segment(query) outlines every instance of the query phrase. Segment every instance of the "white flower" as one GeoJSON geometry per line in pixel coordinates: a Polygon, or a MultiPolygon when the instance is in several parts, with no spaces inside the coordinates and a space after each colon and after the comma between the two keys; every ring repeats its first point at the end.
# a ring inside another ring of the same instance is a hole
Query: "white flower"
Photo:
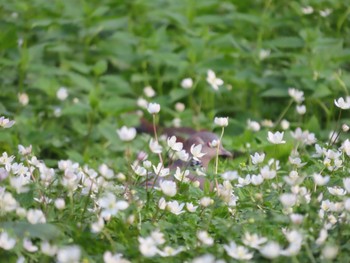
{"type": "Polygon", "coordinates": [[[283,140],[284,132],[279,132],[273,133],[269,131],[268,134],[268,138],[267,138],[270,143],[277,144],[284,144],[286,141],[283,140]]]}
{"type": "Polygon", "coordinates": [[[262,60],[263,60],[270,56],[271,51],[268,49],[261,49],[259,52],[259,59],[262,60]]]}
{"type": "Polygon", "coordinates": [[[195,206],[191,203],[186,203],[186,208],[188,211],[193,213],[194,212],[195,212],[198,207],[199,206],[195,206]]]}
{"type": "Polygon", "coordinates": [[[200,200],[200,205],[204,207],[208,207],[209,205],[213,204],[214,200],[209,197],[202,197],[200,200]]]}
{"type": "Polygon", "coordinates": [[[159,113],[160,109],[160,104],[156,103],[149,103],[147,109],[150,114],[155,114],[159,113]]]}
{"type": "Polygon", "coordinates": [[[54,256],[57,252],[58,249],[56,245],[52,245],[47,241],[42,241],[41,246],[41,252],[46,255],[50,256],[54,256]]]}
{"type": "Polygon", "coordinates": [[[203,230],[202,231],[198,231],[197,233],[197,237],[201,243],[208,246],[212,246],[214,243],[214,239],[209,235],[207,231],[203,230]]]}
{"type": "Polygon", "coordinates": [[[276,177],[277,173],[275,170],[271,170],[269,166],[267,165],[265,166],[264,167],[260,169],[260,173],[264,179],[272,179],[276,177]]]}
{"type": "Polygon", "coordinates": [[[251,130],[255,132],[259,131],[260,129],[261,128],[259,123],[255,121],[251,121],[249,118],[247,121],[247,129],[251,130]]]}
{"type": "Polygon", "coordinates": [[[29,209],[27,213],[27,219],[29,223],[34,224],[42,223],[46,223],[46,219],[45,216],[41,210],[35,209],[29,209]]]}
{"type": "Polygon", "coordinates": [[[57,253],[57,262],[60,263],[76,263],[80,262],[81,252],[80,247],[75,245],[71,245],[73,246],[66,246],[59,249],[57,253]]]}
{"type": "Polygon", "coordinates": [[[185,109],[185,104],[181,103],[182,102],[178,102],[175,104],[175,108],[177,112],[183,112],[185,109]]]}
{"type": "Polygon", "coordinates": [[[190,180],[190,179],[186,177],[189,175],[190,171],[188,170],[182,171],[178,166],[174,175],[174,176],[178,181],[183,182],[189,182],[190,180]]]}
{"type": "Polygon", "coordinates": [[[290,218],[293,223],[297,225],[299,225],[303,222],[304,216],[300,214],[298,214],[292,213],[294,214],[290,214],[290,218]]]}
{"type": "Polygon", "coordinates": [[[202,157],[207,153],[203,153],[201,152],[202,148],[202,144],[195,145],[193,144],[190,149],[191,154],[192,154],[194,159],[198,161],[200,160],[198,159],[202,157]]]}
{"type": "Polygon", "coordinates": [[[218,87],[224,84],[224,83],[222,79],[217,78],[215,72],[211,70],[208,70],[207,73],[207,79],[206,77],[207,82],[211,85],[214,90],[218,90],[220,88],[218,87]]]}
{"type": "Polygon", "coordinates": [[[19,103],[23,105],[24,106],[28,105],[29,101],[29,97],[28,94],[24,93],[19,93],[18,96],[19,103]]]}
{"type": "Polygon", "coordinates": [[[7,128],[8,128],[12,127],[15,123],[15,121],[11,120],[13,121],[11,121],[3,116],[1,116],[0,119],[0,127],[7,128]]]}
{"type": "Polygon", "coordinates": [[[304,100],[304,92],[296,89],[294,88],[289,88],[288,91],[289,95],[293,100],[299,104],[303,102],[304,100]]]}
{"type": "Polygon", "coordinates": [[[111,193],[105,193],[104,196],[98,199],[97,204],[102,208],[101,217],[106,218],[108,218],[115,215],[120,211],[118,210],[124,210],[128,208],[129,204],[125,201],[122,200],[118,201],[116,199],[115,195],[111,193]]]}
{"type": "Polygon", "coordinates": [[[252,162],[255,165],[263,162],[265,157],[265,153],[262,153],[260,154],[256,152],[254,155],[250,155],[252,162]]]}
{"type": "Polygon", "coordinates": [[[330,178],[329,176],[324,176],[324,178],[321,174],[315,173],[314,173],[312,177],[313,177],[315,184],[321,186],[325,185],[329,182],[330,178]]]}
{"type": "Polygon", "coordinates": [[[259,250],[259,251],[265,258],[272,259],[276,258],[280,255],[281,249],[280,245],[278,243],[271,241],[270,241],[259,250]]]}
{"type": "Polygon", "coordinates": [[[175,152],[176,157],[182,161],[187,162],[189,158],[189,154],[185,151],[187,150],[182,150],[178,152],[175,152]]]}
{"type": "Polygon", "coordinates": [[[58,99],[62,101],[66,100],[68,96],[68,92],[67,88],[63,87],[60,87],[57,91],[56,95],[58,99]]]}
{"type": "Polygon", "coordinates": [[[214,120],[214,122],[217,126],[222,127],[227,127],[228,125],[228,117],[215,117],[214,120]]]}
{"type": "Polygon", "coordinates": [[[132,127],[130,128],[129,128],[125,126],[124,125],[121,129],[117,129],[116,131],[120,139],[120,140],[125,141],[129,141],[133,140],[136,136],[136,129],[132,127]]]}
{"type": "Polygon", "coordinates": [[[350,140],[348,139],[346,139],[343,143],[341,147],[341,150],[345,152],[347,156],[350,156],[350,140]]]}
{"type": "Polygon", "coordinates": [[[332,12],[332,10],[328,8],[327,8],[323,10],[320,10],[319,12],[322,17],[326,17],[330,15],[332,12]]]}
{"type": "Polygon", "coordinates": [[[29,147],[25,147],[22,145],[18,145],[18,150],[20,155],[21,154],[23,156],[30,155],[32,151],[32,145],[28,146],[29,147]]]}
{"type": "Polygon", "coordinates": [[[153,165],[153,169],[154,173],[160,177],[165,177],[170,174],[170,169],[168,168],[164,168],[162,163],[158,163],[157,167],[153,165]]]}
{"type": "Polygon", "coordinates": [[[273,120],[265,119],[261,121],[261,125],[264,127],[272,128],[274,125],[275,124],[271,121],[273,120]]]}
{"type": "Polygon", "coordinates": [[[182,210],[185,204],[186,203],[183,203],[179,204],[178,201],[170,201],[167,203],[167,207],[170,212],[176,215],[178,215],[185,212],[185,211],[182,210]]]}
{"type": "Polygon", "coordinates": [[[12,195],[11,193],[7,192],[4,191],[6,190],[1,190],[0,193],[0,211],[1,213],[6,212],[8,212],[16,210],[18,207],[17,201],[16,200],[12,195]]]}
{"type": "Polygon", "coordinates": [[[60,210],[64,209],[65,207],[65,200],[62,198],[58,198],[54,201],[56,202],[54,203],[56,208],[60,210]]]}
{"type": "Polygon", "coordinates": [[[325,258],[327,260],[331,260],[335,259],[338,253],[339,249],[337,246],[333,245],[326,245],[322,250],[322,254],[323,258],[325,258]]]}
{"type": "Polygon", "coordinates": [[[106,251],[103,256],[104,263],[130,263],[130,261],[126,259],[124,259],[122,254],[118,253],[114,254],[111,253],[113,252],[107,251],[106,251]]]}
{"type": "Polygon", "coordinates": [[[283,119],[280,124],[282,129],[285,130],[287,130],[290,126],[290,125],[289,121],[288,121],[284,119],[283,119]]]}
{"type": "Polygon", "coordinates": [[[164,210],[165,210],[165,209],[167,205],[167,203],[164,197],[160,198],[160,199],[158,203],[158,205],[159,209],[164,210]]]}
{"type": "Polygon", "coordinates": [[[228,171],[224,172],[221,176],[224,180],[227,180],[232,181],[238,179],[239,175],[238,177],[238,172],[236,171],[228,171]]]}
{"type": "Polygon", "coordinates": [[[151,98],[149,97],[153,97],[157,94],[156,93],[152,87],[151,86],[147,86],[143,89],[145,96],[151,98]]]}
{"type": "Polygon", "coordinates": [[[29,252],[34,252],[38,251],[38,247],[34,245],[30,239],[26,238],[24,238],[23,241],[23,245],[24,249],[28,251],[29,252]]]}
{"type": "Polygon", "coordinates": [[[145,99],[141,97],[140,96],[137,100],[136,105],[137,103],[137,106],[141,107],[139,108],[147,109],[148,105],[148,101],[145,99]]]}
{"type": "Polygon", "coordinates": [[[295,194],[289,193],[286,193],[282,194],[279,198],[279,199],[284,207],[287,208],[291,207],[295,205],[297,200],[297,196],[295,194]]]}
{"type": "Polygon", "coordinates": [[[227,254],[231,257],[238,260],[249,260],[253,258],[253,253],[249,253],[249,250],[246,248],[242,246],[237,246],[235,242],[233,241],[232,241],[228,244],[230,245],[223,245],[224,248],[227,254]]]}
{"type": "Polygon", "coordinates": [[[256,175],[252,175],[251,178],[251,183],[254,185],[259,185],[263,183],[264,179],[260,174],[256,175]]]}
{"type": "Polygon", "coordinates": [[[344,187],[349,194],[350,192],[350,177],[346,178],[344,178],[343,181],[344,187]]]}
{"type": "Polygon", "coordinates": [[[152,232],[150,236],[154,241],[156,245],[161,245],[165,243],[164,234],[157,229],[157,230],[152,231],[152,232]]]}
{"type": "Polygon", "coordinates": [[[320,231],[319,235],[315,242],[317,245],[321,245],[325,242],[328,237],[328,234],[327,229],[323,228],[320,231]]]}
{"type": "Polygon", "coordinates": [[[251,234],[247,232],[245,232],[243,239],[243,243],[247,246],[257,249],[259,249],[261,245],[267,241],[267,238],[263,237],[260,237],[256,234],[251,234]]]}
{"type": "Polygon", "coordinates": [[[103,229],[105,224],[104,223],[104,219],[101,217],[99,217],[96,222],[91,223],[90,228],[91,228],[91,232],[94,233],[100,233],[103,229]]]}
{"type": "Polygon", "coordinates": [[[193,84],[193,80],[190,78],[186,78],[182,80],[181,83],[181,87],[185,89],[189,89],[192,88],[193,84]]]}
{"type": "Polygon", "coordinates": [[[158,250],[157,252],[160,256],[165,257],[174,256],[178,254],[183,251],[183,248],[180,247],[176,249],[175,249],[171,247],[167,246],[162,250],[158,250]]]}
{"type": "Polygon", "coordinates": [[[147,174],[147,170],[145,168],[138,165],[131,165],[132,168],[136,175],[137,174],[139,176],[145,176],[147,174]]]}
{"type": "Polygon", "coordinates": [[[158,141],[152,139],[154,138],[151,138],[149,144],[150,149],[153,153],[158,154],[160,154],[162,151],[162,147],[158,142],[158,141]]]}
{"type": "Polygon", "coordinates": [[[297,113],[301,115],[304,115],[306,112],[306,106],[304,105],[297,105],[296,108],[297,113]]]}
{"type": "Polygon", "coordinates": [[[159,184],[161,189],[164,194],[171,197],[175,196],[177,192],[176,185],[176,183],[172,181],[166,180],[159,182],[159,184]]]}
{"type": "Polygon", "coordinates": [[[344,124],[346,123],[342,124],[342,131],[346,133],[347,132],[350,130],[350,127],[346,124],[344,124]]]}
{"type": "Polygon", "coordinates": [[[289,245],[285,250],[281,251],[281,254],[285,256],[293,256],[298,254],[300,250],[302,245],[303,237],[301,233],[296,230],[291,230],[293,231],[284,231],[284,233],[286,237],[289,242],[289,245]]]}
{"type": "Polygon", "coordinates": [[[307,7],[302,7],[301,10],[303,14],[307,15],[312,14],[314,10],[313,7],[309,6],[305,6],[307,7]]]}
{"type": "Polygon", "coordinates": [[[0,235],[0,247],[6,250],[10,250],[14,247],[16,243],[16,239],[10,237],[7,232],[2,232],[0,235]]]}
{"type": "Polygon", "coordinates": [[[335,105],[339,108],[343,109],[344,110],[350,109],[350,98],[349,96],[344,100],[343,96],[342,98],[341,96],[338,100],[334,100],[335,105]]]}
{"type": "Polygon", "coordinates": [[[168,137],[167,142],[168,146],[174,151],[178,152],[182,150],[183,146],[183,143],[181,142],[176,142],[177,139],[176,136],[173,136],[169,138],[168,137]]]}
{"type": "Polygon", "coordinates": [[[336,187],[327,187],[328,190],[330,194],[337,196],[344,196],[346,193],[346,191],[342,188],[338,186],[334,186],[336,187]]]}
{"type": "Polygon", "coordinates": [[[155,242],[152,237],[150,237],[144,238],[140,237],[138,238],[139,242],[139,249],[142,255],[146,257],[152,257],[156,255],[158,250],[155,242]]]}

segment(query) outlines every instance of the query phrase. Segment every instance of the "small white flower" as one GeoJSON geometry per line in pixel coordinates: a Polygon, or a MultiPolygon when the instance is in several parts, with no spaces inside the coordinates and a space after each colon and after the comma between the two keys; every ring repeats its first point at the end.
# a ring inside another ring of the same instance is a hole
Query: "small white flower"
{"type": "Polygon", "coordinates": [[[249,118],[247,121],[247,127],[248,129],[253,131],[256,132],[260,130],[260,128],[261,128],[259,123],[255,121],[251,121],[249,118]]]}
{"type": "Polygon", "coordinates": [[[29,97],[28,94],[24,93],[19,93],[18,96],[19,103],[23,105],[24,106],[28,105],[29,101],[29,97]]]}
{"type": "Polygon", "coordinates": [[[259,185],[263,183],[264,179],[260,174],[256,175],[252,175],[251,178],[251,183],[254,185],[259,185]]]}
{"type": "Polygon", "coordinates": [[[143,90],[145,95],[150,98],[155,96],[156,94],[156,93],[152,87],[150,86],[145,86],[143,90]]]}
{"type": "Polygon", "coordinates": [[[129,141],[133,140],[136,136],[136,129],[132,127],[130,128],[126,128],[128,127],[124,126],[121,129],[117,129],[116,131],[120,139],[120,140],[125,141],[129,141]]]}
{"type": "Polygon", "coordinates": [[[147,170],[143,167],[138,165],[131,165],[132,168],[136,175],[137,174],[139,176],[145,176],[147,174],[147,170]]]}
{"type": "Polygon", "coordinates": [[[167,142],[168,146],[174,151],[178,152],[182,150],[183,146],[183,143],[181,142],[176,142],[177,139],[176,136],[173,136],[169,138],[168,137],[167,142]]]}
{"type": "Polygon", "coordinates": [[[262,60],[263,60],[269,57],[271,52],[269,49],[261,49],[259,52],[259,59],[262,60]]]}
{"type": "Polygon", "coordinates": [[[265,157],[265,153],[262,153],[260,154],[256,152],[254,155],[250,155],[252,162],[255,165],[263,162],[265,157]]]}
{"type": "Polygon", "coordinates": [[[193,80],[190,78],[186,78],[182,80],[181,83],[181,87],[185,89],[189,89],[192,88],[193,84],[193,80]]]}
{"type": "Polygon", "coordinates": [[[167,203],[167,207],[170,212],[176,215],[177,215],[181,214],[185,212],[186,211],[182,210],[185,204],[186,203],[183,203],[179,204],[178,201],[170,201],[167,203]]]}
{"type": "Polygon", "coordinates": [[[80,247],[79,247],[75,245],[71,246],[68,246],[60,248],[57,253],[57,262],[60,263],[76,263],[80,262],[81,252],[80,247]]]}
{"type": "Polygon", "coordinates": [[[349,96],[345,98],[345,101],[343,97],[341,97],[337,100],[334,100],[335,105],[339,108],[343,109],[344,110],[350,109],[350,96],[349,96]]]}
{"type": "Polygon", "coordinates": [[[283,140],[284,132],[278,132],[278,131],[274,133],[273,133],[269,131],[268,133],[268,137],[267,138],[270,143],[275,144],[284,144],[286,141],[283,140]]]}
{"type": "Polygon", "coordinates": [[[314,11],[313,7],[309,6],[305,6],[307,7],[302,7],[301,10],[303,14],[308,15],[313,13],[314,11]]]}
{"type": "Polygon", "coordinates": [[[141,97],[140,96],[137,100],[137,106],[141,107],[139,108],[147,109],[148,105],[148,101],[141,97]]]}
{"type": "Polygon", "coordinates": [[[38,251],[38,247],[34,245],[30,239],[26,238],[24,238],[23,241],[23,245],[24,249],[31,253],[34,252],[38,251]]]}
{"type": "Polygon", "coordinates": [[[60,210],[64,209],[65,207],[65,200],[62,198],[58,198],[54,201],[56,202],[54,203],[56,208],[60,210]]]}
{"type": "Polygon", "coordinates": [[[21,154],[23,156],[30,155],[32,151],[32,145],[28,146],[29,147],[25,147],[22,145],[18,145],[18,150],[19,154],[21,154]]]}
{"type": "Polygon", "coordinates": [[[130,263],[130,261],[124,258],[123,259],[123,255],[119,253],[113,254],[109,251],[106,251],[103,256],[104,263],[130,263]]]}
{"type": "Polygon", "coordinates": [[[46,255],[50,256],[54,256],[57,252],[58,249],[56,245],[52,245],[47,241],[42,241],[41,246],[41,252],[46,255]]]}
{"type": "Polygon", "coordinates": [[[158,205],[159,209],[164,210],[165,210],[165,209],[167,205],[167,203],[164,197],[160,198],[160,199],[158,203],[158,205]]]}
{"type": "Polygon", "coordinates": [[[178,102],[175,104],[175,108],[177,112],[183,112],[185,109],[185,104],[181,103],[182,102],[178,102]]]}
{"type": "Polygon", "coordinates": [[[221,87],[224,83],[222,79],[217,78],[215,72],[211,70],[208,70],[207,73],[207,77],[206,79],[209,84],[210,84],[213,89],[217,91],[219,88],[220,85],[221,87]]]}
{"type": "Polygon", "coordinates": [[[58,99],[62,101],[66,100],[68,96],[68,92],[67,88],[63,87],[60,87],[57,91],[56,95],[58,99]]]}
{"type": "Polygon", "coordinates": [[[192,154],[194,159],[197,160],[198,160],[203,157],[206,153],[203,153],[201,152],[202,148],[202,144],[195,145],[193,144],[190,149],[191,154],[192,154]]]}
{"type": "Polygon", "coordinates": [[[291,207],[295,205],[297,200],[297,196],[295,194],[289,193],[286,193],[282,194],[279,198],[279,199],[284,207],[287,208],[291,207]]]}
{"type": "Polygon", "coordinates": [[[214,203],[214,200],[209,197],[202,197],[200,200],[200,205],[204,207],[208,207],[210,205],[214,203]]]}
{"type": "Polygon", "coordinates": [[[285,130],[289,129],[290,125],[289,121],[288,121],[284,119],[283,119],[280,124],[282,129],[285,130]]]}
{"type": "Polygon", "coordinates": [[[304,105],[297,105],[296,108],[297,113],[301,115],[304,115],[306,112],[306,106],[304,105]]]}
{"type": "Polygon", "coordinates": [[[170,169],[168,168],[164,168],[162,163],[159,163],[157,166],[157,167],[153,165],[153,169],[154,173],[160,177],[165,177],[170,174],[170,169]]]}
{"type": "Polygon", "coordinates": [[[326,17],[330,15],[332,12],[332,10],[328,8],[327,8],[323,10],[320,10],[319,12],[322,17],[326,17]]]}
{"type": "Polygon", "coordinates": [[[155,114],[159,113],[160,109],[160,104],[156,103],[149,103],[147,109],[150,114],[155,114]]]}
{"type": "Polygon", "coordinates": [[[345,179],[344,177],[343,182],[344,187],[348,193],[350,193],[350,177],[346,178],[345,179]]]}
{"type": "Polygon", "coordinates": [[[195,206],[191,203],[186,203],[186,209],[190,212],[192,213],[195,212],[198,207],[199,206],[195,206]]]}
{"type": "Polygon", "coordinates": [[[265,258],[272,259],[276,258],[280,255],[281,249],[280,245],[278,243],[271,241],[270,241],[259,250],[259,251],[265,258]]]}
{"type": "Polygon", "coordinates": [[[294,88],[289,88],[288,91],[289,95],[293,100],[299,104],[303,102],[304,100],[304,92],[296,89],[294,88]]]}
{"type": "Polygon", "coordinates": [[[167,246],[162,250],[158,250],[157,252],[160,256],[165,257],[175,256],[176,255],[183,251],[183,248],[180,247],[176,249],[175,249],[171,247],[167,246]]]}
{"type": "Polygon", "coordinates": [[[243,243],[247,246],[257,249],[259,249],[261,245],[267,241],[267,238],[263,237],[260,237],[256,234],[251,234],[247,232],[245,232],[243,239],[243,243]]]}
{"type": "Polygon", "coordinates": [[[166,180],[162,181],[161,180],[160,185],[159,183],[161,189],[164,194],[171,197],[175,196],[177,192],[176,183],[172,181],[166,180]]]}
{"type": "Polygon", "coordinates": [[[238,260],[249,260],[253,258],[253,253],[249,253],[249,250],[246,248],[242,246],[237,246],[235,242],[233,241],[232,241],[228,244],[230,245],[223,245],[224,248],[227,254],[231,257],[238,260]]]}
{"type": "Polygon", "coordinates": [[[334,186],[336,187],[327,187],[328,190],[330,194],[337,196],[344,196],[346,193],[346,191],[342,188],[338,186],[334,186]]]}
{"type": "Polygon", "coordinates": [[[175,179],[176,179],[181,182],[189,182],[190,180],[190,179],[186,177],[189,175],[190,171],[188,170],[183,171],[178,167],[177,166],[176,171],[174,175],[175,179]]]}
{"type": "Polygon", "coordinates": [[[27,219],[29,223],[34,224],[42,223],[46,223],[46,219],[45,216],[41,210],[35,209],[29,209],[27,213],[27,219]]]}
{"type": "Polygon", "coordinates": [[[162,151],[162,147],[158,142],[158,141],[152,139],[154,138],[151,138],[149,143],[149,147],[152,152],[156,154],[160,154],[162,151]]]}
{"type": "Polygon", "coordinates": [[[215,125],[219,126],[220,127],[227,127],[228,125],[228,117],[215,117],[214,120],[215,125]]]}
{"type": "Polygon", "coordinates": [[[228,171],[224,172],[221,176],[224,180],[228,180],[231,181],[235,180],[239,178],[238,173],[237,171],[228,171]]]}
{"type": "Polygon", "coordinates": [[[324,178],[321,174],[315,173],[314,173],[312,177],[313,177],[315,184],[321,186],[325,185],[329,182],[330,178],[329,176],[324,176],[324,178]]]}
{"type": "Polygon", "coordinates": [[[198,231],[197,233],[197,237],[199,240],[203,245],[212,246],[214,243],[214,239],[209,235],[207,231],[203,230],[202,231],[198,231]]]}
{"type": "Polygon", "coordinates": [[[347,132],[348,132],[350,128],[347,124],[343,123],[345,124],[342,124],[342,131],[346,133],[347,132]]]}
{"type": "Polygon", "coordinates": [[[0,247],[6,250],[10,250],[14,247],[16,243],[16,239],[10,237],[7,232],[2,232],[0,235],[0,247]]]}
{"type": "Polygon", "coordinates": [[[0,127],[7,128],[8,128],[12,127],[15,123],[16,122],[12,120],[11,122],[8,118],[6,118],[3,116],[1,116],[0,119],[0,127]]]}
{"type": "Polygon", "coordinates": [[[290,214],[290,218],[293,223],[297,225],[299,225],[303,222],[304,216],[300,214],[298,214],[292,213],[294,214],[290,214]]]}

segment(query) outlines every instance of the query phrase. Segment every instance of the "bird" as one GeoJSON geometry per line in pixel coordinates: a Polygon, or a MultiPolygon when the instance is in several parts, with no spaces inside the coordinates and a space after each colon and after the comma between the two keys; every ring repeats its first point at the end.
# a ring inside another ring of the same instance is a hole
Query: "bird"
{"type": "MultiPolygon", "coordinates": [[[[205,178],[202,176],[198,176],[196,172],[195,172],[198,168],[206,171],[211,160],[215,158],[217,154],[221,157],[228,158],[233,158],[233,154],[229,151],[225,149],[220,142],[219,149],[212,146],[213,141],[219,142],[219,137],[214,133],[206,130],[198,131],[192,128],[188,127],[171,127],[163,128],[157,127],[157,131],[169,138],[169,137],[176,136],[177,141],[183,143],[183,148],[186,152],[190,154],[190,158],[188,162],[178,160],[173,163],[169,164],[168,168],[171,170],[176,170],[178,167],[183,169],[188,167],[191,171],[187,177],[192,181],[198,181],[200,188],[204,188],[205,178]],[[202,149],[201,152],[205,154],[199,158],[194,158],[191,154],[191,150],[192,145],[202,145],[202,149]]],[[[137,128],[138,132],[142,132],[150,134],[153,134],[153,125],[146,120],[141,118],[140,126],[137,128]]],[[[152,185],[159,184],[161,178],[150,178],[152,185]]]]}

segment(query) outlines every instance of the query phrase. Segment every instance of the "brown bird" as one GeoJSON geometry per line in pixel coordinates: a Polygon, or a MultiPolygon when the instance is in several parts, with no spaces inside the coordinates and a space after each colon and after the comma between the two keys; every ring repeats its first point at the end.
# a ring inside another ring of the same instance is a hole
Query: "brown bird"
{"type": "MultiPolygon", "coordinates": [[[[165,128],[161,129],[157,126],[157,130],[168,137],[176,136],[178,142],[183,142],[183,146],[184,150],[191,155],[191,151],[190,150],[192,145],[202,145],[202,150],[200,151],[206,155],[196,160],[190,156],[190,163],[179,160],[175,161],[174,163],[169,165],[169,169],[175,169],[178,167],[183,168],[187,167],[194,171],[198,168],[202,168],[206,170],[211,160],[215,158],[217,153],[217,148],[210,145],[214,141],[219,141],[218,136],[214,133],[207,131],[197,131],[191,128],[187,127],[175,128],[177,127],[165,128]]],[[[141,119],[141,124],[138,129],[139,132],[143,132],[153,134],[153,126],[144,119],[141,119]]],[[[190,172],[189,179],[193,181],[198,180],[201,188],[203,188],[205,179],[203,176],[198,177],[194,172],[190,172]]],[[[232,153],[227,150],[220,144],[219,148],[218,155],[222,157],[231,158],[233,157],[232,153]]],[[[157,178],[157,185],[159,182],[159,178],[157,178]]]]}

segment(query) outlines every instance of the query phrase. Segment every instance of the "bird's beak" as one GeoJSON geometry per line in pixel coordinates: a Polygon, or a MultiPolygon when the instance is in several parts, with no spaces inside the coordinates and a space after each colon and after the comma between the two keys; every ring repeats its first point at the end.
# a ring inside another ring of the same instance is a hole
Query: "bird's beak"
{"type": "Polygon", "coordinates": [[[219,156],[223,156],[229,158],[233,158],[233,154],[222,147],[223,148],[220,148],[219,152],[219,156]]]}

